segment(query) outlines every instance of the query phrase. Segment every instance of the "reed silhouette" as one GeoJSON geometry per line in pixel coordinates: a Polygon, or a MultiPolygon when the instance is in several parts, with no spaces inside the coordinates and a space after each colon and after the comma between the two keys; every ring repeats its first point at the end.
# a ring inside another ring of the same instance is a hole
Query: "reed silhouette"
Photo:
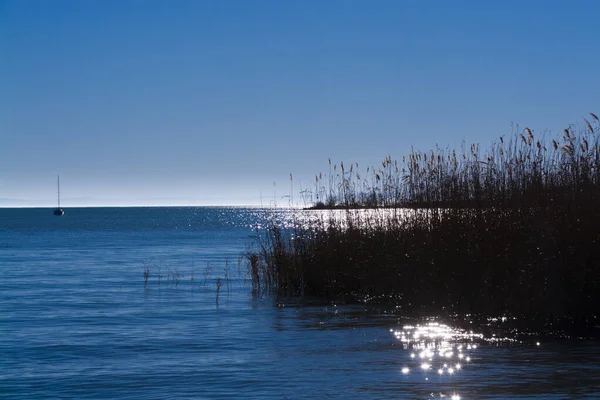
{"type": "Polygon", "coordinates": [[[278,296],[316,296],[347,301],[393,302],[406,312],[434,312],[439,314],[506,315],[525,318],[548,327],[564,327],[571,329],[598,327],[597,315],[600,308],[600,226],[600,146],[598,135],[600,124],[596,114],[590,113],[581,125],[570,125],[558,138],[539,137],[528,127],[507,137],[501,137],[482,153],[478,144],[463,145],[461,151],[437,148],[429,152],[413,151],[399,162],[388,156],[376,167],[369,167],[364,174],[358,174],[358,163],[333,165],[329,159],[329,173],[315,176],[312,207],[315,218],[309,224],[301,217],[290,227],[285,227],[274,216],[271,225],[257,233],[256,245],[248,254],[253,289],[256,294],[271,292],[278,296]]]}

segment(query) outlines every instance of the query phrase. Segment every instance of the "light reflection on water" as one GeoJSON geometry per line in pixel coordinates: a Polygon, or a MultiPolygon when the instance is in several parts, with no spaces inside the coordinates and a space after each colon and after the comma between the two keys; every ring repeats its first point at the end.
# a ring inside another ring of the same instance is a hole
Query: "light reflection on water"
{"type": "Polygon", "coordinates": [[[317,227],[324,227],[335,226],[341,228],[347,228],[350,223],[356,226],[375,226],[384,228],[389,227],[389,220],[402,221],[417,215],[421,218],[432,218],[437,210],[427,209],[394,208],[364,209],[334,209],[330,210],[294,209],[276,208],[270,210],[270,213],[260,214],[260,221],[252,224],[253,228],[260,230],[270,227],[270,223],[274,223],[279,227],[285,229],[301,228],[306,229],[317,227]]]}
{"type": "MultiPolygon", "coordinates": [[[[399,373],[407,383],[420,387],[415,398],[474,399],[600,399],[600,358],[597,342],[593,340],[533,339],[522,340],[518,337],[505,337],[500,332],[485,334],[425,319],[421,322],[402,325],[389,330],[393,339],[401,345],[402,351],[399,373]]],[[[490,321],[497,322],[493,317],[490,321]]]]}
{"type": "Polygon", "coordinates": [[[414,374],[418,377],[416,378],[428,383],[432,377],[436,375],[440,378],[446,378],[435,392],[431,392],[431,397],[448,398],[454,400],[460,400],[461,396],[458,387],[452,380],[453,376],[462,372],[465,367],[469,367],[473,353],[478,349],[478,342],[484,338],[482,334],[451,327],[451,326],[436,322],[428,322],[423,324],[405,325],[400,329],[390,329],[395,338],[401,342],[403,349],[410,353],[406,364],[401,371],[403,375],[414,374]]]}

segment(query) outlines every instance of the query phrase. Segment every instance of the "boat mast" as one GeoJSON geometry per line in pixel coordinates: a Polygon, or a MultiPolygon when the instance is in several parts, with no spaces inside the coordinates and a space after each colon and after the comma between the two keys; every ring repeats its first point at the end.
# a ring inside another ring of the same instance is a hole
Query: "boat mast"
{"type": "Polygon", "coordinates": [[[57,175],[57,184],[58,200],[58,207],[60,210],[60,186],[59,175],[57,175]]]}

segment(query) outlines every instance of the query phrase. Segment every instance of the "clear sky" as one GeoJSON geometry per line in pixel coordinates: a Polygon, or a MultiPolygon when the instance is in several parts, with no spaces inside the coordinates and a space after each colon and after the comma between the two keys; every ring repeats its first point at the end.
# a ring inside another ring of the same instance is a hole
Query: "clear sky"
{"type": "Polygon", "coordinates": [[[217,0],[213,1],[91,0],[56,1],[0,0],[0,206],[55,205],[56,175],[60,174],[63,205],[108,205],[261,204],[266,204],[290,192],[289,173],[294,175],[294,190],[308,186],[316,173],[328,170],[328,158],[337,163],[358,161],[362,169],[390,155],[398,159],[414,148],[423,150],[474,141],[486,145],[499,136],[511,133],[511,122],[542,131],[560,132],[567,124],[580,122],[588,112],[600,113],[600,1],[483,1],[217,0]]]}

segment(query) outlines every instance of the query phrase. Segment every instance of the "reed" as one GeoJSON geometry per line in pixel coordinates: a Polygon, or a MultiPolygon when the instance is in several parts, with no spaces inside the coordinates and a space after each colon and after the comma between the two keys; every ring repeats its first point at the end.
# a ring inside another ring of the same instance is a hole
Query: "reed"
{"type": "Polygon", "coordinates": [[[146,266],[143,272],[144,288],[148,287],[147,286],[147,285],[151,270],[147,267],[146,266]]]}
{"type": "Polygon", "coordinates": [[[254,248],[247,254],[254,294],[273,293],[278,296],[317,296],[348,301],[392,302],[407,312],[424,312],[519,316],[555,326],[580,327],[596,326],[600,305],[600,214],[600,145],[598,140],[599,122],[596,114],[590,113],[591,121],[586,119],[582,125],[569,125],[560,137],[548,138],[527,128],[498,139],[483,153],[478,144],[463,145],[461,151],[437,148],[429,152],[414,151],[399,161],[386,157],[379,166],[367,168],[363,174],[358,174],[358,164],[331,166],[329,175],[318,174],[315,179],[314,208],[330,208],[309,224],[298,220],[288,229],[274,218],[265,230],[258,232],[254,248]]]}
{"type": "Polygon", "coordinates": [[[219,300],[220,290],[222,286],[222,282],[220,277],[219,276],[216,280],[216,297],[215,299],[217,307],[218,307],[219,303],[219,300]]]}
{"type": "Polygon", "coordinates": [[[167,281],[176,287],[178,287],[179,284],[182,277],[183,278],[184,277],[183,273],[177,269],[178,268],[172,269],[168,268],[167,271],[168,272],[167,281]]]}
{"type": "MultiPolygon", "coordinates": [[[[161,274],[161,264],[152,260],[143,260],[143,271],[142,269],[144,288],[146,289],[151,279],[155,278],[159,289],[163,278],[165,278],[165,286],[169,288],[179,289],[180,283],[185,283],[185,275],[184,271],[178,268],[166,267],[167,272],[165,276],[161,274]]],[[[217,303],[219,298],[221,289],[224,284],[228,296],[233,288],[231,265],[228,258],[224,258],[223,263],[223,277],[216,276],[213,272],[213,266],[207,262],[203,270],[204,282],[204,287],[209,279],[215,279],[217,286],[217,303]]],[[[193,262],[190,271],[189,287],[193,291],[197,285],[197,280],[195,274],[195,265],[193,262]]],[[[239,256],[238,263],[243,263],[243,256],[239,256]]]]}
{"type": "Polygon", "coordinates": [[[208,280],[212,274],[212,267],[209,262],[207,262],[203,271],[204,281],[203,285],[206,286],[206,284],[208,280]]]}

